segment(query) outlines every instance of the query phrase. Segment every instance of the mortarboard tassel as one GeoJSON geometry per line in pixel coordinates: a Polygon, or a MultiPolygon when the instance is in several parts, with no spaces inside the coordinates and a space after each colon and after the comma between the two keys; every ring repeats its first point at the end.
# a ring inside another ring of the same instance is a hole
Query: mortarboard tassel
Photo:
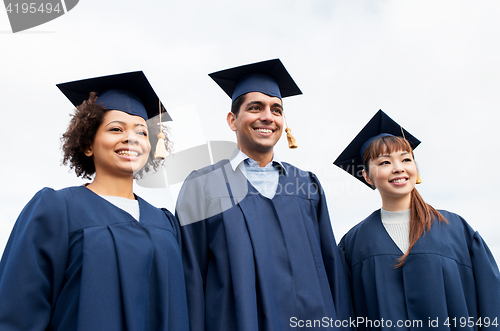
{"type": "Polygon", "coordinates": [[[298,146],[295,139],[291,133],[291,129],[287,126],[287,129],[286,127],[285,131],[287,135],[288,145],[290,149],[294,149],[298,147],[298,146]]]}
{"type": "Polygon", "coordinates": [[[419,174],[418,173],[417,171],[417,175],[416,184],[421,184],[422,182],[422,180],[419,174]]]}
{"type": "Polygon", "coordinates": [[[295,138],[293,136],[290,129],[287,124],[286,118],[283,114],[285,121],[286,128],[285,130],[287,137],[288,145],[290,149],[294,149],[298,148],[298,145],[295,138]]]}
{"type": "Polygon", "coordinates": [[[161,159],[165,159],[167,155],[165,144],[166,135],[162,132],[162,124],[161,120],[162,106],[161,101],[159,101],[159,122],[160,132],[157,136],[158,140],[156,147],[156,152],[155,150],[154,156],[156,159],[161,158],[161,159]]]}
{"type": "Polygon", "coordinates": [[[160,132],[157,136],[158,140],[155,153],[154,152],[154,157],[158,159],[158,158],[165,159],[167,155],[165,145],[165,138],[166,138],[163,132],[160,132]]]}

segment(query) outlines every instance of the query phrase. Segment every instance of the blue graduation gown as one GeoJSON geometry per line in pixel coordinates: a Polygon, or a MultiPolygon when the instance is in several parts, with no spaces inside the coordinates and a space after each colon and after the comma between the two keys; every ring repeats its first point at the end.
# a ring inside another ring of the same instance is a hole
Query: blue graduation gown
{"type": "Polygon", "coordinates": [[[177,209],[183,240],[183,253],[191,330],[239,331],[256,330],[296,330],[307,323],[322,323],[321,330],[335,330],[332,320],[349,318],[350,311],[347,283],[333,233],[323,192],[315,175],[296,168],[286,163],[287,175],[281,172],[277,192],[273,199],[265,198],[250,184],[239,170],[233,172],[227,159],[213,166],[202,169],[189,175],[179,195],[177,209]],[[190,214],[207,216],[189,220],[190,214]],[[243,185],[245,195],[241,195],[243,185]]]}
{"type": "Polygon", "coordinates": [[[344,262],[350,283],[356,316],[376,323],[372,324],[359,323],[358,330],[388,330],[396,328],[397,321],[410,321],[412,327],[402,327],[398,329],[423,330],[483,330],[478,323],[490,324],[489,330],[498,329],[493,324],[495,320],[500,325],[500,277],[498,268],[490,251],[481,237],[458,215],[445,211],[440,211],[449,223],[434,222],[430,231],[425,233],[415,244],[402,267],[395,269],[396,260],[403,254],[392,240],[381,222],[380,209],[371,215],[348,232],[339,243],[339,249],[344,262]],[[377,321],[386,320],[384,327],[377,321]],[[387,321],[391,321],[392,327],[389,327],[387,321]],[[418,328],[418,321],[423,323],[418,328]]]}
{"type": "Polygon", "coordinates": [[[29,330],[93,331],[133,330],[137,331],[154,330],[188,330],[187,306],[177,222],[172,214],[154,207],[138,197],[140,209],[140,222],[136,221],[131,215],[110,203],[83,186],[63,189],[58,191],[48,188],[40,190],[25,207],[16,222],[0,263],[0,331],[29,330]]]}

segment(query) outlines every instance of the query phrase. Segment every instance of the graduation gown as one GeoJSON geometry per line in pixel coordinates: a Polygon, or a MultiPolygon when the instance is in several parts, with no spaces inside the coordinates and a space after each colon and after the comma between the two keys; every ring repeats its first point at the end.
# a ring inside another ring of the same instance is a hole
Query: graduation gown
{"type": "Polygon", "coordinates": [[[498,268],[489,249],[479,234],[473,230],[460,216],[446,211],[439,211],[448,220],[448,224],[435,220],[430,231],[421,236],[411,250],[402,267],[395,269],[396,260],[403,255],[385,229],[381,221],[380,210],[378,210],[348,232],[339,243],[339,249],[344,262],[350,283],[355,313],[358,318],[375,322],[358,324],[358,330],[389,330],[397,327],[397,321],[402,321],[408,324],[397,329],[422,330],[483,330],[487,323],[491,326],[485,330],[498,329],[494,322],[500,323],[500,277],[498,268]],[[423,324],[418,327],[418,320],[423,324]]]}
{"type": "Polygon", "coordinates": [[[318,180],[314,174],[302,171],[284,162],[287,173],[281,171],[276,195],[271,199],[262,196],[246,179],[239,169],[233,171],[228,160],[223,160],[215,165],[192,173],[187,178],[179,195],[177,209],[183,240],[183,253],[191,330],[235,331],[262,330],[296,330],[313,322],[323,330],[336,330],[332,321],[350,317],[347,283],[331,226],[325,198],[318,180]]]}
{"type": "Polygon", "coordinates": [[[47,187],[39,191],[25,207],[16,222],[0,263],[0,331],[27,330],[95,331],[132,330],[137,331],[154,330],[188,330],[187,307],[177,222],[172,214],[154,207],[138,197],[140,209],[139,223],[131,215],[110,203],[83,186],[56,191],[47,187]]]}

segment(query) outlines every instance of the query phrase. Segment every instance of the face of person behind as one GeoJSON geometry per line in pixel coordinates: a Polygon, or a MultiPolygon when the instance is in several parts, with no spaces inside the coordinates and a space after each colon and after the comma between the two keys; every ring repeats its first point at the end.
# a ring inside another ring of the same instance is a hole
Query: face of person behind
{"type": "Polygon", "coordinates": [[[260,158],[256,155],[272,155],[274,146],[281,137],[283,126],[283,109],[281,99],[258,92],[250,92],[245,95],[245,99],[241,106],[237,117],[233,113],[229,113],[227,120],[231,129],[236,132],[239,149],[254,159],[260,158]]]}
{"type": "Polygon", "coordinates": [[[379,191],[384,205],[400,206],[404,209],[409,209],[410,196],[411,192],[415,186],[417,178],[417,168],[411,153],[404,151],[396,151],[392,153],[380,155],[375,159],[369,161],[369,175],[362,171],[366,181],[370,184],[375,186],[379,191]],[[400,203],[403,202],[404,206],[400,203]]]}
{"type": "Polygon", "coordinates": [[[97,131],[90,150],[88,153],[92,155],[96,170],[96,176],[127,177],[133,178],[135,172],[141,169],[147,162],[151,146],[148,137],[148,130],[146,122],[142,117],[130,115],[122,111],[112,110],[106,113],[100,126],[97,131]]]}

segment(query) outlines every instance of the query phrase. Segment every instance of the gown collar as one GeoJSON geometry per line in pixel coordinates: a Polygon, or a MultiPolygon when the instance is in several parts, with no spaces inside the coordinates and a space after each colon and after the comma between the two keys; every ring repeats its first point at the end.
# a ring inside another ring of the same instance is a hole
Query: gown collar
{"type": "MultiPolygon", "coordinates": [[[[242,165],[246,159],[248,159],[252,160],[252,159],[239,149],[236,149],[230,159],[231,168],[232,168],[234,172],[239,167],[245,168],[242,165]]],[[[287,169],[279,159],[275,152],[274,154],[271,163],[274,165],[278,165],[280,169],[284,172],[284,175],[287,175],[287,169]]]]}

